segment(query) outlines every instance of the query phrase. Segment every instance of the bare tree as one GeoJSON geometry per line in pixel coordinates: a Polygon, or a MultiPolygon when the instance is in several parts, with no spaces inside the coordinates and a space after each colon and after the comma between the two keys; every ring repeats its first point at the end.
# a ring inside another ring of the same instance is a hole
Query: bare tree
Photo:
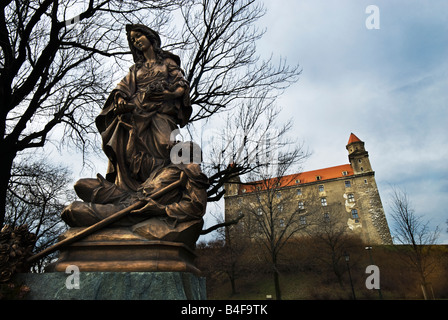
{"type": "MultiPolygon", "coordinates": [[[[245,273],[244,264],[245,255],[250,244],[246,235],[241,232],[241,225],[236,224],[234,225],[228,225],[220,230],[218,239],[220,239],[224,244],[217,259],[217,269],[226,274],[231,284],[232,294],[237,294],[236,283],[237,279],[243,274],[245,273]]],[[[237,218],[240,219],[244,217],[242,216],[237,218]]]]}
{"type": "Polygon", "coordinates": [[[429,221],[423,221],[423,217],[416,214],[413,208],[406,192],[402,190],[394,188],[392,194],[391,214],[395,224],[394,232],[395,238],[398,242],[404,245],[401,251],[405,256],[408,263],[411,268],[416,271],[420,278],[422,291],[424,298],[427,299],[433,294],[430,291],[430,285],[427,281],[428,277],[434,269],[434,261],[431,256],[432,252],[432,247],[437,241],[439,234],[438,226],[435,230],[431,230],[429,226],[429,221]]]}
{"type": "MultiPolygon", "coordinates": [[[[253,0],[192,0],[183,6],[185,1],[151,0],[144,1],[118,0],[91,0],[87,1],[69,0],[16,1],[6,0],[0,6],[0,96],[2,103],[0,114],[0,149],[4,155],[0,172],[0,226],[4,223],[7,191],[14,160],[26,150],[43,146],[52,130],[57,127],[63,128],[62,141],[69,141],[85,152],[91,147],[95,148],[96,133],[92,124],[108,93],[116,82],[117,70],[114,66],[125,69],[129,66],[129,50],[124,33],[123,23],[143,23],[158,31],[172,42],[165,48],[181,50],[182,61],[187,61],[185,69],[191,88],[191,99],[195,111],[191,119],[193,123],[249,102],[261,109],[264,103],[271,102],[287,87],[296,81],[300,72],[298,66],[290,68],[284,60],[275,65],[272,58],[263,61],[256,55],[255,42],[264,34],[256,29],[255,23],[264,13],[264,8],[253,0]],[[179,8],[183,20],[180,34],[172,27],[171,11],[179,8]]],[[[217,200],[223,195],[221,185],[236,172],[244,171],[242,165],[229,168],[217,167],[211,177],[212,187],[209,193],[211,200],[217,200]]]]}
{"type": "Polygon", "coordinates": [[[292,171],[297,173],[299,166],[309,155],[300,145],[284,145],[276,137],[272,137],[272,143],[280,147],[276,156],[270,155],[271,159],[268,165],[261,166],[251,172],[246,183],[247,191],[242,207],[241,212],[248,215],[246,222],[246,227],[254,242],[260,244],[268,254],[272,270],[276,296],[279,301],[282,297],[279,276],[279,256],[286,243],[304,227],[300,219],[303,213],[295,200],[295,192],[284,188],[297,178],[295,174],[287,175],[292,171]]]}
{"type": "Polygon", "coordinates": [[[180,2],[174,1],[153,1],[99,0],[81,1],[71,0],[17,1],[5,0],[0,6],[0,96],[2,103],[0,111],[0,146],[3,156],[0,172],[0,225],[4,225],[6,196],[14,160],[23,151],[42,146],[46,143],[49,134],[57,125],[63,125],[64,130],[63,139],[70,140],[84,150],[90,145],[93,120],[104,100],[104,93],[109,92],[113,84],[114,70],[107,62],[107,58],[120,58],[129,51],[123,33],[123,23],[130,20],[143,21],[163,27],[163,14],[180,2]]]}
{"type": "MultiPolygon", "coordinates": [[[[66,204],[74,199],[74,191],[67,186],[71,179],[70,173],[67,168],[58,165],[54,165],[44,160],[36,160],[24,159],[12,168],[12,176],[8,187],[6,213],[6,217],[5,221],[11,228],[27,225],[29,231],[36,235],[36,239],[35,250],[40,251],[48,247],[54,243],[59,235],[67,228],[60,218],[60,212],[66,204]]],[[[48,256],[45,261],[40,261],[34,265],[34,271],[42,271],[43,266],[52,258],[48,256]]]]}
{"type": "Polygon", "coordinates": [[[262,37],[264,32],[259,30],[256,26],[256,22],[266,13],[262,5],[254,0],[196,0],[181,8],[181,13],[184,23],[180,41],[172,47],[178,47],[186,64],[187,78],[190,82],[192,104],[197,106],[196,112],[192,118],[192,122],[212,116],[219,112],[238,106],[248,98],[260,96],[260,92],[265,92],[269,98],[275,99],[282,90],[297,81],[300,71],[298,66],[289,67],[284,59],[278,64],[274,64],[272,56],[268,59],[263,61],[256,53],[256,41],[262,37]]]}
{"type": "Polygon", "coordinates": [[[212,130],[212,139],[206,146],[206,153],[203,168],[210,180],[211,187],[208,191],[209,201],[219,201],[225,193],[224,185],[235,178],[253,173],[272,164],[272,156],[276,156],[278,149],[294,143],[287,136],[292,127],[291,121],[278,126],[278,118],[280,110],[274,103],[268,103],[261,97],[259,101],[247,100],[237,109],[231,112],[225,120],[223,128],[219,131],[212,130]]]}
{"type": "MultiPolygon", "coordinates": [[[[349,249],[354,243],[353,238],[347,232],[347,227],[341,218],[342,213],[327,207],[323,211],[322,206],[314,205],[307,205],[308,212],[306,233],[312,240],[314,252],[318,253],[314,258],[327,268],[332,271],[341,287],[343,286],[343,276],[346,270],[344,262],[344,252],[349,249]]],[[[319,197],[316,195],[310,203],[319,203],[319,197]]]]}
{"type": "MultiPolygon", "coordinates": [[[[298,80],[301,70],[298,65],[290,67],[284,59],[275,63],[272,55],[264,61],[256,52],[256,43],[265,33],[257,28],[256,23],[265,13],[263,6],[254,0],[198,0],[180,9],[184,24],[181,34],[181,41],[172,44],[173,48],[179,48],[182,59],[185,63],[186,76],[191,85],[191,100],[195,110],[191,120],[193,124],[213,122],[214,129],[205,133],[208,136],[212,135],[214,140],[206,155],[204,169],[210,178],[211,187],[208,191],[209,201],[219,201],[224,194],[223,185],[234,177],[250,172],[255,168],[253,159],[256,151],[252,142],[257,141],[268,131],[273,129],[271,120],[279,110],[272,105],[283,91],[298,80]],[[223,119],[224,124],[221,131],[216,130],[221,126],[216,124],[219,118],[223,119]]],[[[199,130],[190,126],[192,136],[199,130]]],[[[286,132],[291,124],[286,124],[282,130],[286,132]]],[[[203,137],[196,134],[195,138],[202,140],[203,137]]]]}

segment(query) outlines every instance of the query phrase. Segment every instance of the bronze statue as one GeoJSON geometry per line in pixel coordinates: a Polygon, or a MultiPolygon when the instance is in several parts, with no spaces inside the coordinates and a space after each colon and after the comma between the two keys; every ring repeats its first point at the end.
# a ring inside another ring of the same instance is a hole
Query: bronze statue
{"type": "MultiPolygon", "coordinates": [[[[101,112],[96,119],[96,125],[102,137],[103,149],[109,160],[106,176],[97,175],[97,179],[80,179],[75,185],[75,190],[82,201],[76,201],[65,208],[62,213],[62,218],[72,229],[61,237],[61,244],[70,239],[77,241],[62,251],[55,270],[62,270],[65,264],[80,264],[84,270],[136,271],[149,271],[153,270],[172,271],[186,269],[196,271],[192,266],[191,253],[202,228],[207,199],[208,180],[197,163],[179,163],[171,161],[170,152],[177,142],[172,140],[172,132],[188,123],[192,110],[189,97],[189,86],[180,67],[179,57],[162,49],[159,35],[147,26],[137,25],[126,25],[127,37],[134,60],[129,72],[110,94],[101,112]],[[130,252],[123,255],[123,247],[130,252]],[[184,258],[187,251],[191,258],[184,258]],[[91,234],[83,240],[84,234],[91,234]],[[81,246],[84,251],[77,252],[81,246]],[[159,250],[155,256],[153,250],[159,250]]],[[[183,143],[189,151],[190,142],[183,143]]]]}
{"type": "MultiPolygon", "coordinates": [[[[127,74],[109,96],[102,111],[96,119],[96,125],[101,135],[103,143],[103,149],[109,160],[108,171],[106,175],[106,180],[112,182],[121,190],[127,192],[135,192],[149,177],[152,172],[169,164],[170,160],[170,150],[173,144],[171,140],[171,133],[180,126],[186,125],[191,114],[191,107],[189,99],[189,87],[180,68],[180,59],[173,54],[160,49],[160,39],[156,32],[142,25],[126,25],[127,37],[135,63],[127,74]]],[[[82,200],[90,199],[91,193],[96,186],[91,180],[80,180],[75,187],[82,200]]]]}
{"type": "Polygon", "coordinates": [[[186,125],[192,112],[189,97],[189,87],[180,68],[180,59],[176,55],[160,49],[161,41],[156,32],[142,25],[126,25],[127,37],[135,63],[128,74],[111,93],[102,111],[95,121],[103,140],[103,149],[110,161],[108,172],[106,176],[107,180],[112,181],[120,188],[127,191],[135,191],[149,176],[156,169],[169,164],[170,152],[173,143],[170,136],[173,130],[186,125]]]}

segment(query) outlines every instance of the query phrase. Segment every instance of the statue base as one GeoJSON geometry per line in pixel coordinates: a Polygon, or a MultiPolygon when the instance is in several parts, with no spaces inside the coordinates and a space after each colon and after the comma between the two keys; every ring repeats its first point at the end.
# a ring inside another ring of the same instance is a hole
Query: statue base
{"type": "Polygon", "coordinates": [[[82,272],[78,274],[61,272],[15,274],[14,279],[16,283],[26,285],[31,289],[24,298],[30,300],[206,300],[205,278],[198,277],[190,273],[176,272],[82,272]]]}
{"type": "MultiPolygon", "coordinates": [[[[60,254],[58,260],[47,267],[47,272],[65,272],[67,267],[71,265],[77,266],[81,272],[156,272],[160,271],[169,272],[186,272],[200,275],[200,270],[193,264],[196,257],[194,252],[185,243],[160,240],[149,240],[133,232],[128,228],[110,228],[101,230],[85,238],[65,247],[60,249],[60,254]]],[[[60,240],[73,235],[83,230],[83,228],[72,228],[61,236],[60,240]]]]}

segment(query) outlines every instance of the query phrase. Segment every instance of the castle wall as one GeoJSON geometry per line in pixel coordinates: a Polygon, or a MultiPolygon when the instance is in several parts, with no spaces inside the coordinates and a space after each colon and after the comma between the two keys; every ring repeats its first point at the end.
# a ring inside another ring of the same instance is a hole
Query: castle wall
{"type": "MultiPolygon", "coordinates": [[[[225,198],[225,208],[226,220],[234,219],[236,215],[245,214],[242,225],[246,228],[246,232],[252,233],[258,228],[247,228],[261,214],[266,214],[267,208],[266,201],[259,201],[273,193],[281,195],[272,199],[271,210],[278,211],[273,214],[278,221],[278,226],[282,226],[282,220],[286,220],[289,214],[294,214],[298,216],[297,223],[303,224],[304,230],[308,232],[320,226],[315,222],[323,217],[346,229],[347,234],[358,234],[366,244],[392,244],[392,240],[373,171],[368,158],[368,154],[365,150],[363,142],[358,140],[348,145],[350,165],[346,165],[309,172],[299,174],[295,184],[291,184],[268,190],[254,190],[243,186],[227,185],[227,192],[225,198]],[[324,174],[321,181],[318,172],[334,174],[328,179],[324,174]],[[315,181],[310,182],[309,176],[317,177],[315,181]],[[348,167],[348,171],[334,172],[348,167]],[[309,180],[300,179],[301,176],[306,177],[309,180]]],[[[297,232],[298,236],[307,232],[297,232]]]]}

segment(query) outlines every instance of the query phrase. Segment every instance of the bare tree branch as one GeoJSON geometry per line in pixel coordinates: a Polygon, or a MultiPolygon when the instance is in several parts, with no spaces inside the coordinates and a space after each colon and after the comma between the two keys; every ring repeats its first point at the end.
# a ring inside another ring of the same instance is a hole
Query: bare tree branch
{"type": "Polygon", "coordinates": [[[203,235],[210,233],[214,231],[223,227],[226,227],[237,224],[244,216],[245,215],[242,215],[232,220],[221,223],[216,224],[204,230],[202,230],[200,234],[203,235]]]}

